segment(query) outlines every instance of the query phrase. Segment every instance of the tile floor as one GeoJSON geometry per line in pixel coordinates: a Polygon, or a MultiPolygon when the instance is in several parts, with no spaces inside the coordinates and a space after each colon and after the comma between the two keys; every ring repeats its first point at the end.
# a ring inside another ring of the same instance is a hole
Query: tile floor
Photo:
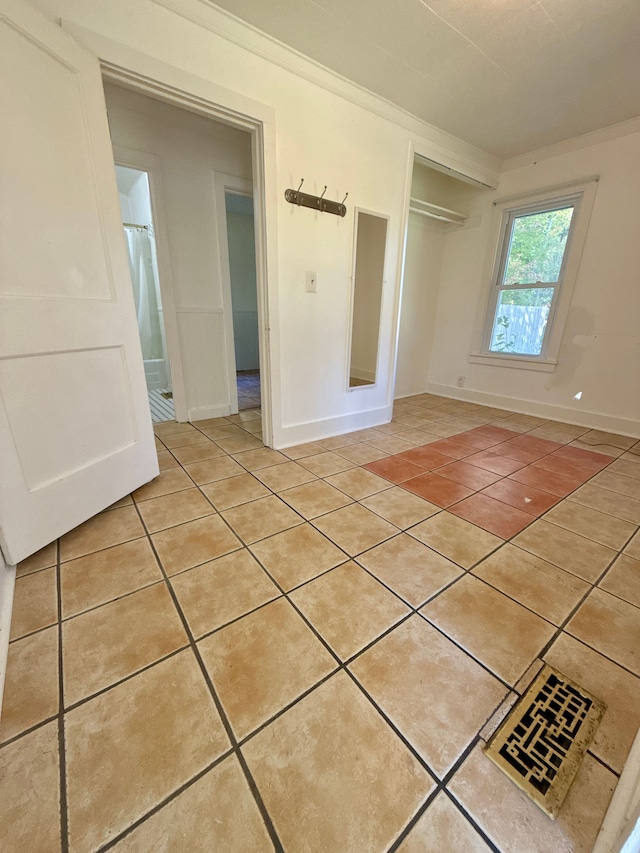
{"type": "Polygon", "coordinates": [[[261,405],[261,397],[260,374],[259,370],[252,370],[248,371],[237,371],[237,381],[238,403],[240,411],[251,409],[259,409],[261,405]]]}
{"type": "Polygon", "coordinates": [[[640,444],[627,438],[426,395],[398,401],[391,424],[278,452],[262,447],[259,411],[188,425],[167,422],[156,427],[161,476],[19,565],[4,706],[0,729],[0,850],[10,853],[61,851],[257,851],[546,853],[590,851],[640,720],[640,444]],[[551,822],[480,751],[499,721],[535,676],[543,658],[608,703],[608,710],[557,820],[551,822]]]}

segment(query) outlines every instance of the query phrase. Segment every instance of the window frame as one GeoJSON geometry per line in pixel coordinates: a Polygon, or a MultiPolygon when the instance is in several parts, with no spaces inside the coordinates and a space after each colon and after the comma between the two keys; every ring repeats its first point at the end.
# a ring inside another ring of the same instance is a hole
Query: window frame
{"type": "Polygon", "coordinates": [[[495,201],[492,235],[493,254],[484,280],[490,281],[485,294],[485,307],[481,315],[481,327],[476,336],[477,345],[469,357],[469,362],[550,372],[555,368],[582,254],[599,179],[594,177],[578,183],[495,201]],[[518,216],[559,209],[573,205],[574,210],[558,279],[555,283],[535,283],[511,286],[502,283],[509,255],[512,225],[518,216]],[[529,289],[537,287],[553,287],[554,293],[547,320],[540,355],[493,351],[490,350],[497,304],[502,290],[529,289]]]}

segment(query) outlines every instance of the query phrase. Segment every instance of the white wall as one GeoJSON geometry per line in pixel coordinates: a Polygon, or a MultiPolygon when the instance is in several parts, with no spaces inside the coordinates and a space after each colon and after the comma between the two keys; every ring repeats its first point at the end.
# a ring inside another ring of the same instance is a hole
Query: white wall
{"type": "Polygon", "coordinates": [[[480,194],[475,211],[483,217],[480,228],[446,235],[428,388],[433,391],[586,425],[640,436],[640,128],[632,125],[604,132],[505,163],[497,192],[480,194]],[[484,317],[493,243],[490,231],[493,198],[508,197],[594,176],[601,176],[556,369],[550,373],[469,363],[468,355],[478,344],[479,327],[484,317]],[[455,388],[458,375],[466,376],[464,392],[455,388]]]}
{"type": "MultiPolygon", "coordinates": [[[[168,256],[177,315],[180,351],[184,375],[187,409],[190,421],[229,413],[231,389],[227,380],[227,336],[232,328],[230,318],[225,316],[225,301],[223,296],[214,177],[217,172],[251,179],[251,142],[249,134],[220,124],[115,86],[105,85],[111,137],[115,146],[143,152],[159,158],[163,189],[164,215],[168,236],[168,256]]],[[[131,215],[143,216],[131,199],[131,215]]]]}

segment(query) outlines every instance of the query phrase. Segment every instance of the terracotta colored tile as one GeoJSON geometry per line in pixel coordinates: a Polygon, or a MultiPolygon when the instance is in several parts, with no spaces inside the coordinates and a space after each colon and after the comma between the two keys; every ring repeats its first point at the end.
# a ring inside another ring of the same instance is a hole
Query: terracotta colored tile
{"type": "Polygon", "coordinates": [[[49,568],[16,579],[11,620],[10,639],[13,640],[56,623],[58,619],[56,568],[49,568]]]}
{"type": "Polygon", "coordinates": [[[564,497],[569,494],[581,485],[582,481],[541,469],[528,466],[510,475],[508,479],[531,486],[559,497],[564,497]]]}
{"type": "Polygon", "coordinates": [[[0,742],[5,741],[57,714],[59,707],[58,659],[58,627],[54,626],[14,642],[9,645],[4,694],[0,724],[0,742]]]}
{"type": "Polygon", "coordinates": [[[310,853],[342,853],[346,851],[387,850],[434,786],[434,782],[345,673],[338,673],[302,700],[243,747],[244,754],[285,850],[304,850],[310,853]]]}
{"type": "Polygon", "coordinates": [[[340,472],[345,471],[354,467],[354,463],[336,453],[326,451],[321,453],[299,459],[300,464],[319,477],[327,477],[340,472]]]}
{"type": "Polygon", "coordinates": [[[181,465],[184,465],[199,462],[218,457],[224,456],[224,452],[217,444],[212,441],[206,443],[198,444],[172,450],[171,452],[181,465]]]}
{"type": "Polygon", "coordinates": [[[328,483],[356,500],[360,500],[381,491],[389,488],[389,481],[376,475],[369,471],[362,468],[354,468],[326,478],[328,483]]]}
{"type": "Polygon", "coordinates": [[[480,836],[447,796],[445,793],[440,793],[415,825],[398,849],[398,853],[442,853],[448,849],[452,851],[465,851],[465,853],[490,853],[490,849],[480,836]]]}
{"type": "Polygon", "coordinates": [[[241,543],[219,516],[208,516],[152,535],[152,540],[165,571],[171,575],[228,553],[241,547],[241,543]]]}
{"type": "Polygon", "coordinates": [[[528,485],[519,483],[509,479],[503,479],[482,490],[482,494],[533,515],[539,515],[545,512],[558,502],[557,497],[528,485]]]}
{"type": "Polygon", "coordinates": [[[281,598],[244,617],[200,642],[199,647],[206,666],[236,736],[241,740],[337,668],[335,659],[286,600],[281,598]]]}
{"type": "Polygon", "coordinates": [[[243,467],[232,459],[226,456],[214,458],[185,465],[185,469],[196,484],[200,485],[209,483],[245,473],[243,467]]]}
{"type": "Polygon", "coordinates": [[[589,749],[616,772],[620,773],[640,725],[640,680],[608,659],[567,634],[562,633],[543,657],[549,664],[606,703],[607,708],[589,749]]]}
{"type": "Polygon", "coordinates": [[[20,853],[30,851],[41,853],[61,853],[60,824],[59,765],[58,730],[57,721],[52,721],[0,750],[0,800],[2,807],[0,814],[0,849],[9,853],[20,853]]]}
{"type": "Polygon", "coordinates": [[[16,571],[16,576],[19,577],[39,570],[45,568],[55,566],[57,561],[57,543],[53,542],[20,562],[17,566],[16,571]]]}
{"type": "Polygon", "coordinates": [[[514,443],[514,440],[502,443],[491,448],[491,451],[507,458],[526,464],[533,462],[545,455],[544,453],[533,451],[514,443]]]}
{"type": "Polygon", "coordinates": [[[291,459],[296,460],[306,457],[319,454],[325,452],[325,449],[322,444],[314,442],[307,443],[286,448],[280,451],[285,455],[291,459]]]}
{"type": "Polygon", "coordinates": [[[261,562],[276,581],[286,591],[347,560],[347,556],[333,543],[317,530],[309,524],[305,523],[253,544],[250,549],[261,562]]]}
{"type": "Polygon", "coordinates": [[[461,517],[504,539],[509,539],[533,521],[535,516],[489,497],[485,494],[476,494],[450,508],[452,513],[461,517]]]}
{"type": "Polygon", "coordinates": [[[409,534],[467,570],[501,544],[503,540],[474,525],[447,512],[443,512],[412,528],[409,534]]]}
{"type": "Polygon", "coordinates": [[[353,556],[374,546],[394,535],[398,532],[397,528],[359,504],[351,505],[315,519],[312,523],[348,554],[353,556]]]}
{"type": "Polygon", "coordinates": [[[510,599],[470,575],[466,575],[422,608],[421,612],[435,625],[506,682],[513,686],[555,631],[552,625],[510,599]]]}
{"type": "Polygon", "coordinates": [[[610,549],[576,534],[540,519],[512,540],[514,544],[592,583],[596,581],[615,556],[615,552],[610,549]]]}
{"type": "Polygon", "coordinates": [[[571,495],[568,500],[590,507],[604,513],[629,522],[636,525],[640,525],[640,500],[603,489],[587,483],[571,495]]]}
{"type": "MultiPolygon", "coordinates": [[[[452,456],[438,451],[432,443],[423,447],[418,447],[402,453],[398,457],[429,471],[438,468],[451,462],[452,456]]],[[[439,442],[435,444],[439,447],[439,442]]]]}
{"type": "Polygon", "coordinates": [[[537,468],[584,482],[597,473],[601,469],[599,465],[590,461],[567,459],[555,453],[544,457],[532,463],[532,467],[537,468]]]}
{"type": "Polygon", "coordinates": [[[545,520],[607,546],[618,550],[626,543],[635,530],[635,525],[633,524],[571,501],[563,501],[545,515],[545,520]]]}
{"type": "Polygon", "coordinates": [[[356,560],[413,607],[418,607],[463,573],[460,567],[406,534],[401,534],[360,555],[356,560]]]}
{"type": "Polygon", "coordinates": [[[439,777],[443,778],[475,736],[482,725],[500,703],[507,691],[503,685],[476,662],[416,614],[393,630],[348,666],[368,693],[439,777]],[[473,696],[473,702],[460,701],[463,695],[473,696]],[[426,705],[430,713],[422,712],[426,705]]]}
{"type": "Polygon", "coordinates": [[[148,531],[152,533],[189,521],[209,515],[212,515],[215,511],[211,504],[198,489],[193,488],[173,494],[163,496],[144,501],[139,504],[139,510],[148,531]]]}
{"type": "Polygon", "coordinates": [[[506,544],[474,568],[473,573],[494,587],[554,624],[559,625],[564,621],[590,588],[588,584],[571,574],[511,544],[506,544]]]}
{"type": "Polygon", "coordinates": [[[60,558],[62,562],[143,536],[144,530],[135,507],[129,506],[95,516],[62,537],[60,541],[60,558]]]}
{"type": "Polygon", "coordinates": [[[499,448],[494,452],[491,450],[485,450],[467,457],[465,461],[468,463],[503,476],[507,476],[524,467],[524,463],[499,454],[499,448]]]}
{"type": "Polygon", "coordinates": [[[119,834],[210,763],[230,746],[199,667],[191,651],[185,650],[105,692],[67,713],[65,720],[68,808],[70,849],[82,853],[95,850],[119,834]]]}
{"type": "Polygon", "coordinates": [[[270,466],[287,462],[288,458],[279,452],[265,447],[240,453],[234,454],[234,458],[248,471],[255,471],[270,466]]]}
{"type": "MultiPolygon", "coordinates": [[[[563,443],[535,436],[529,434],[523,435],[521,434],[509,440],[506,445],[519,447],[539,454],[540,456],[549,454],[562,448],[563,443]]],[[[501,445],[503,450],[505,445],[501,445]]]]}
{"type": "Polygon", "coordinates": [[[597,464],[600,468],[604,468],[612,462],[614,457],[610,455],[596,452],[571,445],[566,445],[558,449],[554,454],[556,457],[574,461],[584,461],[597,464]]]}
{"type": "Polygon", "coordinates": [[[602,590],[595,588],[573,618],[568,623],[565,630],[588,645],[636,674],[640,676],[640,609],[602,590]]]}
{"type": "MultiPolygon", "coordinates": [[[[391,487],[361,501],[362,505],[379,515],[400,529],[406,529],[440,511],[438,507],[400,487],[391,487]]],[[[385,481],[387,488],[389,483],[385,481]]]]}
{"type": "Polygon", "coordinates": [[[433,450],[448,456],[452,459],[460,459],[477,452],[487,446],[488,439],[472,435],[468,432],[462,432],[450,438],[442,439],[431,445],[433,450]]]}
{"type": "Polygon", "coordinates": [[[424,472],[424,469],[401,458],[393,456],[366,464],[364,467],[368,470],[397,484],[418,476],[424,472]]]}
{"type": "Polygon", "coordinates": [[[492,424],[488,424],[474,428],[470,431],[470,435],[484,436],[494,440],[495,443],[506,441],[517,436],[518,432],[503,427],[499,427],[492,424]]]}
{"type": "Polygon", "coordinates": [[[349,658],[402,618],[410,609],[354,562],[349,562],[319,577],[291,593],[291,599],[301,610],[324,639],[343,661],[349,658]]]}
{"type": "Polygon", "coordinates": [[[201,490],[213,504],[217,510],[221,511],[269,495],[269,490],[251,474],[245,473],[211,483],[203,486],[201,490]]]}
{"type": "Polygon", "coordinates": [[[116,853],[148,853],[152,851],[207,853],[214,851],[251,851],[255,853],[269,853],[273,847],[257,806],[235,756],[230,756],[206,774],[129,834],[113,848],[116,853]]]}
{"type": "Polygon", "coordinates": [[[639,530],[624,548],[624,553],[636,559],[640,559],[640,532],[639,530]]]}
{"type": "Polygon", "coordinates": [[[467,463],[463,461],[455,461],[438,469],[437,474],[448,479],[474,490],[479,490],[495,482],[501,478],[501,475],[497,474],[467,463]]]}
{"type": "Polygon", "coordinates": [[[172,585],[194,636],[199,637],[233,620],[279,596],[280,592],[260,566],[247,550],[242,550],[210,562],[172,578],[172,585]]]}
{"type": "Polygon", "coordinates": [[[588,853],[592,850],[616,783],[616,776],[587,753],[560,812],[556,820],[550,820],[539,807],[514,785],[502,771],[483,755],[479,744],[449,783],[449,788],[464,808],[499,849],[513,853],[547,853],[555,851],[588,853]]]}
{"type": "Polygon", "coordinates": [[[444,509],[473,494],[473,490],[446,478],[441,477],[436,473],[427,473],[402,483],[402,487],[444,509]]]}
{"type": "Polygon", "coordinates": [[[358,465],[364,465],[370,462],[385,458],[385,453],[365,443],[357,442],[338,448],[336,448],[334,452],[346,459],[358,465]]]}
{"type": "Polygon", "coordinates": [[[224,518],[237,534],[245,543],[249,544],[302,523],[302,518],[281,500],[277,496],[272,495],[261,499],[226,510],[223,514],[224,518]]]}
{"type": "Polygon", "coordinates": [[[278,496],[306,519],[312,519],[352,503],[351,499],[342,492],[323,481],[318,480],[283,492],[278,496]]]}
{"type": "Polygon", "coordinates": [[[268,488],[275,492],[279,492],[283,490],[315,480],[316,476],[295,462],[291,461],[267,467],[256,471],[255,477],[265,484],[268,488]]]}

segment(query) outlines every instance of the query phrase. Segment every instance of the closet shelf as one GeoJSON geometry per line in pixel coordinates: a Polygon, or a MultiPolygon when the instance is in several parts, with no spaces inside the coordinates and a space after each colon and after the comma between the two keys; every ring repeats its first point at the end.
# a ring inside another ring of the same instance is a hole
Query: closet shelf
{"type": "Polygon", "coordinates": [[[417,198],[411,197],[409,211],[441,221],[462,226],[467,218],[466,214],[436,205],[417,198]]]}

